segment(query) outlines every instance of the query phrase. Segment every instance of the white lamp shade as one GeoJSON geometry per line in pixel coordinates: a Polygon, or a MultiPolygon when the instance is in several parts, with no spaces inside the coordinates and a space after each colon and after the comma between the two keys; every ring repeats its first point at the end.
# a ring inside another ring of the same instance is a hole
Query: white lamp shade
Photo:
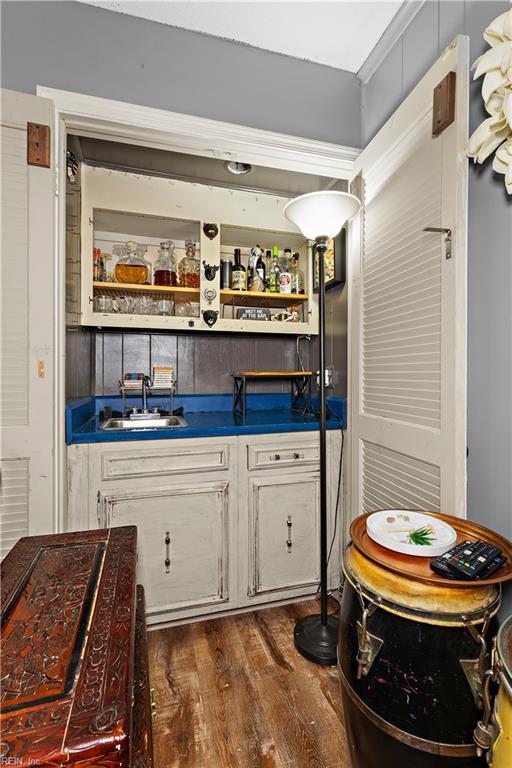
{"type": "Polygon", "coordinates": [[[284,208],[284,215],[288,220],[297,225],[307,239],[314,240],[318,237],[334,238],[345,224],[361,207],[359,199],[353,195],[344,192],[332,191],[319,191],[300,196],[290,201],[284,208]]]}

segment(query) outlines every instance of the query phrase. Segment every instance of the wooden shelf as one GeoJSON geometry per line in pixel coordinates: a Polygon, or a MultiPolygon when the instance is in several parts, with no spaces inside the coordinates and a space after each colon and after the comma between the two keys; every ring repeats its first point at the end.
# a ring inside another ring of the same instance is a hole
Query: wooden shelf
{"type": "Polygon", "coordinates": [[[221,304],[228,304],[232,306],[243,307],[274,307],[295,305],[305,303],[308,299],[308,294],[288,294],[265,292],[260,292],[242,291],[223,289],[220,293],[221,304]]]}
{"type": "Polygon", "coordinates": [[[128,293],[132,294],[135,293],[152,294],[160,296],[165,296],[170,294],[174,294],[176,299],[190,299],[195,301],[199,301],[199,288],[194,288],[174,286],[159,286],[144,284],[118,283],[94,281],[93,284],[94,291],[103,291],[113,293],[120,295],[128,293]]]}

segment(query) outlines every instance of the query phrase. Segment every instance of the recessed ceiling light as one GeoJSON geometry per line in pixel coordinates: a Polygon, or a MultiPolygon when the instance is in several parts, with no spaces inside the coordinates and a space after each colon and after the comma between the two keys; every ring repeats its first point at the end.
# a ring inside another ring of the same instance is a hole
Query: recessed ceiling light
{"type": "Polygon", "coordinates": [[[235,175],[245,175],[251,172],[252,168],[251,164],[234,161],[230,161],[225,163],[225,166],[229,172],[235,175]]]}

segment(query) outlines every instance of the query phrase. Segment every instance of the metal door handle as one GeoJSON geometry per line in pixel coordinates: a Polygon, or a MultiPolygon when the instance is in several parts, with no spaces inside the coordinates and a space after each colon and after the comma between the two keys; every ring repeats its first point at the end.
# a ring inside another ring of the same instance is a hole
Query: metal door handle
{"type": "Polygon", "coordinates": [[[170,573],[170,567],[171,563],[170,556],[170,546],[171,540],[169,531],[167,531],[165,538],[165,547],[166,555],[164,563],[166,569],[166,573],[170,573]]]}
{"type": "Polygon", "coordinates": [[[286,540],[288,554],[289,553],[291,553],[292,549],[292,540],[291,536],[292,530],[292,520],[291,516],[288,516],[286,523],[287,527],[287,542],[286,540]]]}
{"type": "Polygon", "coordinates": [[[426,227],[421,231],[429,233],[439,233],[445,235],[445,258],[450,259],[452,255],[452,231],[450,228],[438,227],[426,227]]]}

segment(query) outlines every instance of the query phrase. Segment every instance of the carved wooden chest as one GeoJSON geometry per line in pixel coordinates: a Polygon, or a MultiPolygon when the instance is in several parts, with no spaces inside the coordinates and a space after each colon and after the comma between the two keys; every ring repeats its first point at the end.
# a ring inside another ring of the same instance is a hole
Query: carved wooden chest
{"type": "Polygon", "coordinates": [[[1,657],[0,764],[17,766],[59,766],[69,764],[82,767],[123,768],[151,768],[152,764],[151,713],[142,586],[136,589],[136,527],[118,528],[21,539],[4,560],[1,567],[1,657]]]}

